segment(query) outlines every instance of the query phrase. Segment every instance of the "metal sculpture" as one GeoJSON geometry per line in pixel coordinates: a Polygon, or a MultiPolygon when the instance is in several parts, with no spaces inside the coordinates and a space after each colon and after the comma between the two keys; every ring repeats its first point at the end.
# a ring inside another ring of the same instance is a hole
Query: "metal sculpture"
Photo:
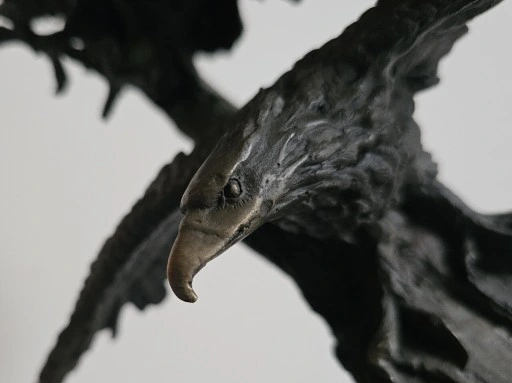
{"type": "Polygon", "coordinates": [[[112,86],[104,112],[106,116],[123,85],[137,85],[176,122],[181,130],[197,142],[190,156],[180,155],[162,171],[105,244],[92,268],[68,325],[61,334],[40,375],[40,383],[59,383],[78,361],[97,331],[107,327],[115,332],[120,308],[129,301],[140,309],[163,301],[166,264],[171,287],[179,298],[191,302],[196,299],[191,280],[204,265],[241,239],[294,278],[312,308],[326,319],[337,339],[336,355],[358,382],[508,382],[512,376],[512,216],[477,214],[436,180],[436,166],[420,144],[420,131],[413,118],[415,94],[438,83],[437,64],[467,30],[466,23],[500,2],[488,0],[425,1],[413,0],[381,0],[338,37],[306,56],[269,88],[262,90],[239,112],[200,80],[190,60],[195,52],[230,47],[242,29],[235,0],[144,2],[47,1],[22,3],[7,0],[1,5],[0,13],[13,21],[14,29],[0,28],[0,41],[20,40],[47,54],[54,64],[59,90],[65,85],[65,73],[59,58],[66,55],[101,73],[112,86]],[[58,13],[66,15],[66,29],[51,36],[35,36],[27,25],[33,16],[58,13]],[[69,39],[80,38],[85,47],[74,48],[69,39]],[[90,19],[97,20],[97,28],[90,28],[90,19]]]}

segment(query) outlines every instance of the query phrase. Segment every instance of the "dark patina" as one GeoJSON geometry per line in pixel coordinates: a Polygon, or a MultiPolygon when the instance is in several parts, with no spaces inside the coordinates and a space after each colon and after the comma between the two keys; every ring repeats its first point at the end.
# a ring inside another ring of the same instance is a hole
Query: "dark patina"
{"type": "Polygon", "coordinates": [[[104,75],[112,87],[105,108],[106,115],[123,85],[137,85],[178,124],[179,128],[197,142],[191,155],[179,154],[171,164],[166,165],[100,252],[67,327],[62,332],[41,373],[40,383],[59,383],[75,365],[97,331],[107,327],[115,331],[120,308],[129,301],[141,309],[163,300],[166,263],[168,280],[177,297],[191,302],[198,298],[192,288],[193,277],[207,262],[242,240],[294,278],[312,308],[327,320],[337,341],[336,355],[358,382],[470,382],[509,383],[512,377],[512,215],[485,215],[475,212],[436,180],[436,166],[421,145],[419,128],[413,118],[415,94],[438,83],[437,64],[467,30],[466,23],[500,2],[488,0],[425,1],[413,0],[382,0],[336,38],[303,58],[271,87],[262,90],[239,112],[199,79],[191,62],[194,53],[230,47],[241,31],[236,1],[161,1],[150,9],[143,2],[45,1],[35,4],[4,0],[0,12],[14,22],[15,29],[0,28],[0,41],[19,40],[48,55],[54,64],[59,90],[64,86],[66,76],[59,57],[67,55],[104,75]],[[31,17],[61,12],[68,19],[65,30],[48,37],[34,36],[26,26],[31,17]],[[86,49],[78,50],[69,44],[70,37],[82,39],[86,49]],[[96,29],[88,28],[91,16],[99,20],[96,29]]]}

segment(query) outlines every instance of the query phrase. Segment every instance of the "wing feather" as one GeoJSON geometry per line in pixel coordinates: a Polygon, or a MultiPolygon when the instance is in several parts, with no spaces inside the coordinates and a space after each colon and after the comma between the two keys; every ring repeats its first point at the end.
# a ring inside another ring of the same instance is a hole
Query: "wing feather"
{"type": "Polygon", "coordinates": [[[131,302],[141,310],[150,304],[155,304],[162,301],[166,293],[163,283],[165,270],[164,262],[166,261],[181,219],[179,208],[181,196],[190,179],[205,157],[197,150],[189,156],[180,154],[169,164],[164,167],[143,196],[135,205],[132,210],[121,222],[112,236],[107,240],[93,264],[67,326],[61,333],[42,370],[39,378],[41,383],[54,383],[61,382],[65,376],[77,363],[80,357],[89,347],[96,332],[105,328],[110,328],[115,336],[119,313],[124,304],[131,302]]]}
{"type": "Polygon", "coordinates": [[[341,53],[345,60],[363,70],[369,70],[385,74],[388,81],[405,80],[413,91],[422,90],[437,83],[437,67],[441,58],[451,50],[455,42],[467,32],[467,23],[473,18],[501,2],[501,0],[457,0],[453,1],[435,0],[380,0],[376,6],[365,12],[357,22],[349,26],[337,40],[341,53]]]}

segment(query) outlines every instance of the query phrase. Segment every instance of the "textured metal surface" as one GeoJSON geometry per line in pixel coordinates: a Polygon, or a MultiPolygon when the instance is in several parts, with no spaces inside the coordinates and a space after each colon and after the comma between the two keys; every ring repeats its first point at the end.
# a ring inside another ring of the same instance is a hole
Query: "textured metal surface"
{"type": "Polygon", "coordinates": [[[0,28],[0,43],[18,39],[47,54],[54,65],[59,90],[65,85],[65,73],[59,57],[66,54],[101,73],[112,86],[105,112],[109,110],[118,91],[126,84],[138,86],[178,124],[179,128],[198,143],[191,156],[179,155],[172,164],[167,165],[103,247],[81,294],[67,328],[62,333],[41,374],[40,383],[58,383],[73,368],[97,331],[108,326],[114,333],[121,305],[131,301],[140,309],[164,299],[163,283],[168,250],[176,236],[167,271],[173,289],[180,298],[191,302],[197,298],[191,287],[193,275],[235,242],[243,240],[295,279],[312,309],[325,318],[337,340],[336,355],[358,382],[509,382],[512,376],[512,216],[477,214],[436,180],[437,168],[421,145],[419,128],[413,118],[415,93],[438,83],[437,70],[439,62],[467,30],[466,23],[500,2],[487,0],[426,1],[412,0],[381,0],[338,37],[307,55],[268,89],[263,89],[238,112],[198,78],[190,60],[194,52],[230,47],[241,31],[236,2],[171,1],[158,3],[160,20],[153,20],[143,3],[114,1],[98,4],[94,1],[22,3],[5,0],[0,11],[14,22],[15,29],[0,28]],[[27,27],[27,21],[36,15],[64,13],[67,22],[65,30],[49,37],[35,36],[27,27]],[[67,39],[76,35],[85,42],[85,50],[75,50],[67,39]],[[93,15],[101,26],[91,31],[86,21],[93,15]],[[181,209],[185,215],[178,234],[179,205],[183,194],[181,209]]]}

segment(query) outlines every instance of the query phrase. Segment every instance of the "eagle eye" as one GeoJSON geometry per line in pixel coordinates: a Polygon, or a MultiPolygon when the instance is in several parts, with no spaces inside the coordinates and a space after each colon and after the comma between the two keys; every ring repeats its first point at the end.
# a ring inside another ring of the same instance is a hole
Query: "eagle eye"
{"type": "Polygon", "coordinates": [[[239,181],[235,179],[230,179],[225,186],[223,190],[224,197],[228,199],[233,199],[237,198],[242,194],[242,190],[241,185],[239,181]]]}

